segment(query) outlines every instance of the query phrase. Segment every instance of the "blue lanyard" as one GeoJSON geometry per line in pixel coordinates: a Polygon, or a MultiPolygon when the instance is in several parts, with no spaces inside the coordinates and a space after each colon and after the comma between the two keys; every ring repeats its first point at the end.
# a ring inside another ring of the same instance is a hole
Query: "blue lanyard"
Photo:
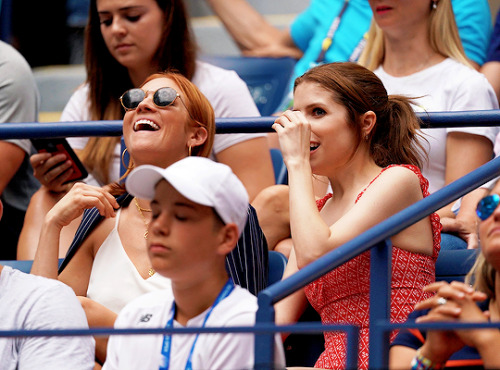
{"type": "MultiPolygon", "coordinates": [[[[218,303],[224,299],[229,296],[234,288],[234,284],[231,278],[229,278],[211,307],[210,308],[205,317],[203,322],[202,327],[205,327],[205,325],[214,308],[216,307],[218,303]]],[[[159,369],[162,370],[169,370],[170,355],[172,339],[172,335],[168,335],[164,335],[162,349],[161,353],[162,357],[162,363],[159,369]]],[[[191,370],[192,368],[192,358],[195,346],[199,336],[199,333],[197,333],[190,351],[185,368],[191,370]]],[[[172,328],[175,315],[175,300],[172,304],[171,315],[169,319],[166,324],[166,328],[172,328]]]]}
{"type": "Polygon", "coordinates": [[[328,31],[326,36],[322,42],[321,51],[316,60],[317,64],[321,63],[324,59],[326,53],[330,47],[332,43],[335,34],[340,24],[341,19],[345,12],[349,3],[349,0],[344,0],[344,3],[339,13],[335,18],[332,23],[328,31]]]}

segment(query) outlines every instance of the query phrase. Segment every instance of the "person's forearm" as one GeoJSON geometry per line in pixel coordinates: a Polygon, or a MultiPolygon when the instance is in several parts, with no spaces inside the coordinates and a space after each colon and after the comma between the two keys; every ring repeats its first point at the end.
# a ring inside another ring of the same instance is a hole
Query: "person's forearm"
{"type": "Polygon", "coordinates": [[[496,329],[483,329],[483,334],[481,340],[476,344],[476,348],[478,351],[483,361],[484,369],[496,369],[500,368],[500,356],[498,352],[498,346],[500,343],[500,332],[496,329]]]}
{"type": "Polygon", "coordinates": [[[281,38],[281,31],[273,26],[257,11],[245,0],[206,0],[216,14],[221,20],[226,28],[242,51],[246,51],[269,46],[276,40],[281,38]]]}
{"type": "Polygon", "coordinates": [[[59,240],[62,227],[51,222],[49,214],[44,221],[41,232],[37,250],[31,271],[32,274],[43,276],[48,278],[57,279],[58,277],[58,262],[59,240]]]}
{"type": "Polygon", "coordinates": [[[476,213],[476,208],[478,203],[482,198],[488,194],[488,189],[484,188],[478,188],[465,195],[462,199],[459,211],[457,217],[461,219],[467,220],[472,223],[477,224],[479,220],[476,213]]]}

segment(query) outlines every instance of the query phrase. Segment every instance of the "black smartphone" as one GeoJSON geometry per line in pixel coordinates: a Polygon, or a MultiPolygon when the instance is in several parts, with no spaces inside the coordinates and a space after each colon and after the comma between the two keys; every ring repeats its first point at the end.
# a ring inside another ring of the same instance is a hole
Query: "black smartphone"
{"type": "Polygon", "coordinates": [[[31,141],[36,150],[41,153],[47,152],[57,154],[61,153],[66,154],[67,159],[71,160],[73,172],[69,179],[63,184],[65,184],[83,179],[87,177],[89,174],[73,150],[70,146],[66,139],[62,138],[51,138],[49,139],[31,139],[31,141]]]}

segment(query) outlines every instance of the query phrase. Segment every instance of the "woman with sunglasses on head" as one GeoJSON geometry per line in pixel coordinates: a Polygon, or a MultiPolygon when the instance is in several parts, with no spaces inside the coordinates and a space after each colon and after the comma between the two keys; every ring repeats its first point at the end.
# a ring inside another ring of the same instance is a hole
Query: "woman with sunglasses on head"
{"type": "MultiPolygon", "coordinates": [[[[176,69],[198,86],[214,107],[216,117],[252,117],[260,114],[245,84],[234,71],[227,71],[196,59],[196,47],[189,25],[188,17],[183,0],[92,0],[86,29],[85,58],[87,82],[74,93],[63,112],[60,121],[117,120],[123,118],[123,111],[119,101],[121,94],[128,89],[137,87],[152,73],[172,69],[176,69]]],[[[248,190],[251,200],[264,188],[274,184],[273,168],[265,134],[228,134],[216,136],[211,157],[230,166],[248,190]]],[[[67,186],[63,184],[70,174],[69,163],[62,155],[39,154],[31,158],[36,176],[44,186],[33,198],[19,245],[18,259],[32,259],[44,214],[67,190],[67,186]]],[[[119,178],[121,152],[118,138],[71,138],[67,140],[79,156],[91,175],[87,183],[102,186],[119,178]]],[[[65,233],[73,234],[68,227],[65,233]]],[[[65,255],[65,250],[61,250],[61,257],[65,255]]]]}
{"type": "MultiPolygon", "coordinates": [[[[31,273],[61,280],[72,287],[77,295],[82,297],[82,304],[86,311],[90,326],[112,326],[117,314],[126,303],[143,293],[171,287],[169,281],[154,272],[151,266],[146,250],[147,229],[152,215],[147,201],[129,196],[120,185],[114,184],[110,193],[104,188],[81,183],[77,183],[46,215],[33,267],[31,273]],[[58,255],[61,230],[83,214],[84,219],[77,234],[83,233],[88,235],[78,248],[71,248],[72,257],[58,275],[58,255]],[[113,197],[121,194],[117,200],[113,197]]],[[[208,101],[195,85],[180,74],[170,73],[151,75],[140,89],[133,89],[123,94],[121,101],[126,110],[123,125],[123,134],[131,159],[128,170],[142,164],[150,164],[164,168],[189,155],[207,157],[211,151],[215,130],[215,121],[213,111],[208,101]]],[[[264,260],[256,254],[266,250],[265,244],[254,240],[252,246],[240,239],[236,248],[227,258],[227,268],[235,283],[239,284],[248,275],[258,275],[262,273],[257,265],[248,265],[249,271],[240,272],[238,262],[245,253],[244,248],[250,248],[255,259],[252,263],[260,263],[264,260]]],[[[105,343],[97,337],[97,357],[103,362],[105,355],[105,343]]],[[[258,227],[253,210],[250,206],[248,214],[255,224],[247,223],[246,227],[258,227]]]]}
{"type": "MultiPolygon", "coordinates": [[[[372,72],[354,63],[332,63],[313,68],[295,81],[293,111],[287,111],[275,121],[273,127],[277,132],[289,174],[290,204],[290,223],[293,246],[285,273],[286,277],[428,195],[428,182],[419,171],[423,150],[418,140],[420,122],[412,110],[408,99],[400,96],[388,96],[382,83],[372,72]],[[328,178],[333,192],[316,202],[312,183],[313,174],[328,178]]],[[[277,322],[283,324],[297,321],[308,301],[319,314],[324,324],[355,323],[360,329],[359,356],[358,366],[365,370],[368,365],[369,299],[370,251],[352,259],[276,305],[277,322]]],[[[430,297],[430,293],[422,292],[423,287],[434,281],[436,260],[439,250],[439,217],[434,213],[392,237],[391,322],[403,322],[418,301],[430,297]]],[[[345,367],[346,347],[345,334],[336,332],[325,332],[325,349],[314,366],[321,368],[336,369],[345,367]]]]}
{"type": "MultiPolygon", "coordinates": [[[[389,93],[415,97],[413,106],[416,111],[437,112],[498,109],[498,103],[493,89],[484,76],[473,69],[464,52],[459,36],[450,0],[369,0],[373,13],[373,21],[368,35],[367,44],[359,60],[360,64],[372,70],[381,79],[389,93]]],[[[490,160],[494,156],[493,147],[498,131],[496,127],[472,127],[468,128],[446,128],[424,130],[429,143],[429,157],[422,170],[423,174],[429,181],[431,194],[490,160]]],[[[478,244],[475,223],[474,207],[485,192],[481,188],[465,196],[458,211],[451,203],[438,211],[443,227],[442,248],[447,249],[476,248],[478,244]]]]}
{"type": "MultiPolygon", "coordinates": [[[[466,280],[466,284],[456,281],[449,284],[445,282],[437,282],[424,288],[426,292],[436,293],[432,297],[416,305],[416,311],[409,316],[409,320],[414,320],[418,323],[445,322],[465,323],[470,322],[482,323],[500,321],[500,255],[500,195],[500,182],[497,182],[491,193],[478,202],[476,211],[480,220],[479,233],[481,244],[481,251],[466,280]]],[[[396,369],[437,369],[457,367],[471,369],[500,369],[500,331],[496,328],[485,329],[451,330],[423,330],[417,329],[401,330],[390,349],[390,367],[396,369]]]]}

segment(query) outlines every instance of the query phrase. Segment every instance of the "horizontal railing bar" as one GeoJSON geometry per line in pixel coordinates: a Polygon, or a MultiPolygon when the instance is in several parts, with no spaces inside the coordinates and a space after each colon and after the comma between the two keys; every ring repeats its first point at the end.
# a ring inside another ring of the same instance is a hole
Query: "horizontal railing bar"
{"type": "MultiPolygon", "coordinates": [[[[42,122],[12,123],[0,125],[0,139],[44,138],[63,137],[112,136],[120,136],[122,132],[122,120],[117,120],[104,121],[62,122],[42,122]]],[[[427,127],[431,128],[456,127],[473,127],[500,126],[500,110],[484,110],[478,111],[437,112],[423,113],[417,113],[427,127]]],[[[271,116],[267,117],[216,118],[217,133],[246,133],[269,132],[273,131],[271,127],[276,117],[271,116]]]]}
{"type": "Polygon", "coordinates": [[[76,336],[95,335],[99,336],[106,335],[132,335],[167,334],[222,333],[254,333],[258,334],[262,333],[295,332],[310,334],[319,333],[326,331],[345,331],[358,330],[356,325],[341,324],[323,325],[319,322],[313,322],[309,323],[303,322],[292,325],[278,325],[257,323],[253,326],[215,327],[204,327],[160,328],[104,328],[58,329],[36,330],[0,330],[0,338],[5,337],[27,337],[56,336],[76,336]]]}
{"type": "Polygon", "coordinates": [[[439,330],[457,330],[477,328],[479,329],[490,328],[500,328],[500,322],[458,322],[440,321],[425,323],[406,322],[402,323],[393,323],[387,322],[382,320],[382,321],[376,323],[376,325],[387,331],[392,330],[406,329],[410,329],[439,330]]]}
{"type": "Polygon", "coordinates": [[[272,303],[275,303],[356,256],[371,248],[375,244],[394,235],[440,208],[450,203],[497,176],[500,174],[500,157],[498,157],[423,199],[383,221],[341,246],[319,258],[282,281],[278,282],[263,290],[258,294],[268,296],[272,303]]]}

